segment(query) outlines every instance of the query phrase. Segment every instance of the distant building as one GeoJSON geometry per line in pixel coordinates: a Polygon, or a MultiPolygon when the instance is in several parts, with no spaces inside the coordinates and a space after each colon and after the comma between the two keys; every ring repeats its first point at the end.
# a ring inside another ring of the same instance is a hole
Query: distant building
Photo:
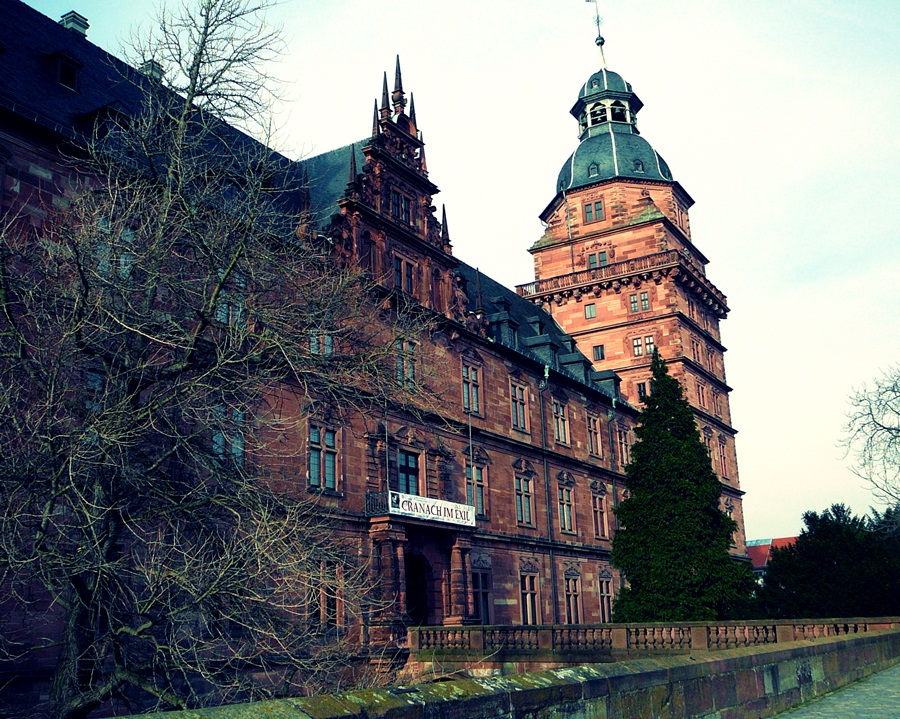
{"type": "Polygon", "coordinates": [[[754,574],[759,582],[764,578],[768,563],[772,557],[773,549],[782,549],[796,544],[797,536],[772,539],[747,540],[746,544],[747,548],[747,554],[752,564],[754,574]]]}

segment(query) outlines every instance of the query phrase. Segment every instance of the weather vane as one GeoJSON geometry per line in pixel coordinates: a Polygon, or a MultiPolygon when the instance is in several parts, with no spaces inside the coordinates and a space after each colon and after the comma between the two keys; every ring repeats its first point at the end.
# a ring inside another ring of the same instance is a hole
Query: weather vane
{"type": "Polygon", "coordinates": [[[597,36],[595,42],[598,47],[600,52],[601,65],[602,69],[606,67],[605,58],[603,48],[605,41],[600,31],[602,20],[599,10],[599,0],[585,0],[586,2],[594,4],[595,12],[595,22],[597,29],[597,36]]]}

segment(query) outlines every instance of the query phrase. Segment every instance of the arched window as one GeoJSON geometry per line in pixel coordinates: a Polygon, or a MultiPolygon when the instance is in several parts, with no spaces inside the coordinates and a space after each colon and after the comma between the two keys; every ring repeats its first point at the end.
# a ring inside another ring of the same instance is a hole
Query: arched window
{"type": "Polygon", "coordinates": [[[608,118],[606,106],[600,103],[596,103],[590,108],[589,115],[590,121],[589,123],[591,126],[606,122],[608,118]]]}
{"type": "Polygon", "coordinates": [[[597,163],[591,163],[588,168],[588,177],[595,177],[599,175],[599,168],[597,163]]]}
{"type": "Polygon", "coordinates": [[[611,119],[615,122],[627,122],[626,106],[620,101],[612,102],[611,109],[611,119]]]}
{"type": "Polygon", "coordinates": [[[636,173],[644,173],[644,166],[643,161],[635,159],[633,162],[633,171],[636,173]]]}

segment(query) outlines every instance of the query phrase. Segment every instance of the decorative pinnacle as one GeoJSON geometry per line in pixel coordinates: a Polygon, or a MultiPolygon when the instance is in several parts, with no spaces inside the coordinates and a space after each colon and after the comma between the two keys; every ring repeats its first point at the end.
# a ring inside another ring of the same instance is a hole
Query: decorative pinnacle
{"type": "Polygon", "coordinates": [[[377,98],[374,102],[373,120],[372,133],[372,137],[378,136],[380,132],[379,117],[377,98]]]}
{"type": "Polygon", "coordinates": [[[356,180],[357,174],[357,165],[355,153],[355,144],[351,144],[350,149],[350,164],[348,184],[354,184],[356,180]]]}
{"type": "Polygon", "coordinates": [[[406,103],[405,95],[403,91],[399,55],[396,56],[395,79],[395,83],[393,92],[391,97],[395,115],[399,115],[405,109],[406,103]]]}
{"type": "Polygon", "coordinates": [[[446,207],[445,205],[442,205],[441,232],[441,238],[445,246],[449,245],[449,232],[447,224],[446,207]]]}
{"type": "Polygon", "coordinates": [[[410,106],[409,117],[413,125],[416,126],[417,124],[416,119],[414,99],[414,94],[410,92],[410,106]]]}
{"type": "Polygon", "coordinates": [[[388,109],[390,100],[389,101],[387,78],[385,70],[383,78],[383,88],[381,110],[388,109]]]}

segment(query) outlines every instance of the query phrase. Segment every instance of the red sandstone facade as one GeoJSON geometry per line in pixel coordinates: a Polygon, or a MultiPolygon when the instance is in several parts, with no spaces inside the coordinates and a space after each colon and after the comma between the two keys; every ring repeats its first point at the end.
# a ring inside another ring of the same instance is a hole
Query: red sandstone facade
{"type": "MultiPolygon", "coordinates": [[[[385,87],[369,136],[356,145],[304,161],[313,208],[321,214],[318,231],[332,239],[340,261],[360,264],[394,294],[414,299],[436,317],[437,329],[397,352],[397,372],[425,383],[441,401],[430,416],[397,413],[336,424],[327,417],[306,417],[290,441],[305,459],[292,468],[294,491],[315,494],[339,519],[339,532],[355,540],[369,560],[387,608],[370,618],[364,633],[376,644],[403,643],[408,625],[607,623],[620,577],[609,565],[610,545],[642,388],[649,383],[649,337],[686,388],[723,485],[723,501],[740,525],[735,552],[744,553],[738,478],[718,324],[727,312],[724,295],[705,278],[705,258],[691,241],[686,213],[692,201],[676,182],[610,178],[556,197],[542,216],[548,231],[533,248],[537,280],[513,293],[453,257],[446,218],[437,219],[431,198],[439,191],[429,178],[414,109],[408,108],[398,65],[393,94],[385,87]],[[418,503],[420,510],[402,515],[393,501],[418,503]],[[448,512],[442,518],[421,509],[425,506],[448,512]]],[[[78,106],[69,89],[55,87],[52,79],[20,77],[18,89],[27,88],[18,104],[5,103],[0,124],[3,212],[27,205],[36,220],[64,194],[69,175],[59,154],[74,135],[73,120],[97,108],[78,106]],[[43,108],[29,108],[30,83],[45,83],[43,108]],[[57,91],[66,105],[51,103],[57,91]]],[[[99,51],[82,38],[66,40],[86,73],[99,51]]],[[[343,613],[338,603],[320,602],[322,620],[347,625],[357,621],[343,613]]]]}

